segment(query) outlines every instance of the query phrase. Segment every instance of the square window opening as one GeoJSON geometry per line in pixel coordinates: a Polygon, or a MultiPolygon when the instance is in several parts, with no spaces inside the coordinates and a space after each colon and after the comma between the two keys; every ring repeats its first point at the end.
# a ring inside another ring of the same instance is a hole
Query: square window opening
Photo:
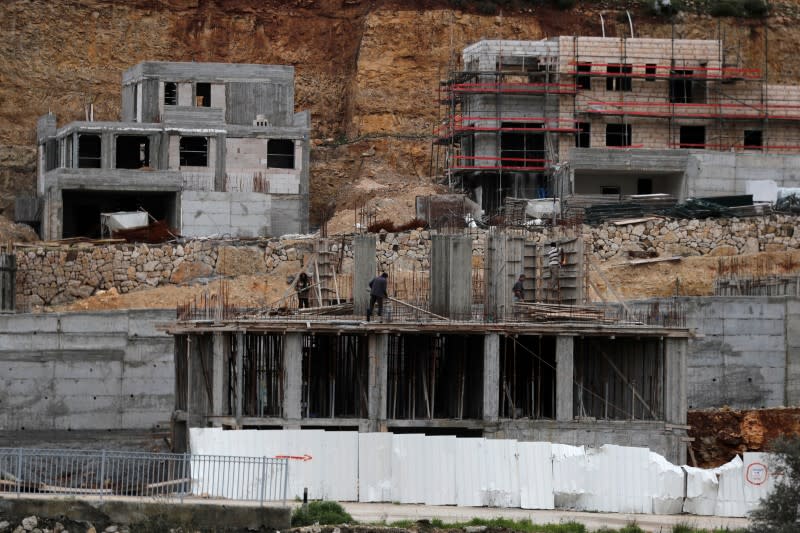
{"type": "Polygon", "coordinates": [[[705,126],[680,126],[680,142],[679,144],[680,148],[689,149],[705,149],[705,126]]]}
{"type": "Polygon", "coordinates": [[[267,147],[268,152],[267,157],[267,164],[268,168],[276,168],[295,169],[294,152],[294,141],[290,139],[269,139],[267,147]]]}
{"type": "Polygon", "coordinates": [[[180,166],[208,167],[208,139],[204,137],[181,137],[179,146],[180,166]]]}
{"type": "Polygon", "coordinates": [[[116,142],[116,168],[123,169],[138,169],[150,166],[150,145],[148,136],[138,136],[122,135],[117,137],[116,142]]]}
{"type": "Polygon", "coordinates": [[[632,65],[628,64],[618,64],[616,65],[607,65],[607,73],[612,74],[619,73],[624,75],[622,76],[609,76],[606,80],[606,89],[610,91],[632,91],[632,79],[630,75],[632,72],[632,65]]]}
{"type": "Polygon", "coordinates": [[[744,130],[744,148],[748,150],[762,150],[763,144],[763,134],[762,130],[744,130]]]}
{"type": "Polygon", "coordinates": [[[632,132],[632,128],[630,124],[606,124],[606,147],[629,147],[631,144],[632,132]]]}

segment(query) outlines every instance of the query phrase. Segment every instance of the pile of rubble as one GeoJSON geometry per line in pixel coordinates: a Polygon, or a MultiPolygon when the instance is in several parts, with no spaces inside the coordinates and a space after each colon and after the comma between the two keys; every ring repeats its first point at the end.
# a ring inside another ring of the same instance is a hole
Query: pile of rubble
{"type": "MultiPolygon", "coordinates": [[[[6,520],[0,520],[0,533],[98,533],[98,531],[91,523],[82,523],[61,519],[61,521],[33,516],[29,516],[22,519],[19,524],[15,526],[10,522],[6,520]]],[[[129,533],[130,529],[126,526],[110,525],[101,531],[105,533],[129,533]]]]}

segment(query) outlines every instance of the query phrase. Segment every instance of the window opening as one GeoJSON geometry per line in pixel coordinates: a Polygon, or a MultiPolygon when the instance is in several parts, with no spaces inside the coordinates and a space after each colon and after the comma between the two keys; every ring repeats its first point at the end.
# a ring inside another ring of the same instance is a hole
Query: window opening
{"type": "Polygon", "coordinates": [[[123,169],[138,169],[150,166],[149,155],[149,138],[146,136],[138,136],[122,135],[117,137],[116,142],[116,168],[123,169]]]}
{"type": "Polygon", "coordinates": [[[100,135],[92,134],[80,134],[78,137],[78,168],[101,168],[101,139],[100,135]]]}
{"type": "Polygon", "coordinates": [[[585,122],[581,122],[577,124],[579,131],[576,136],[576,147],[583,148],[590,148],[591,128],[591,123],[585,122]]]}
{"type": "MultiPolygon", "coordinates": [[[[632,81],[630,76],[609,76],[606,80],[606,89],[612,91],[632,91],[632,81]]],[[[615,73],[628,74],[632,73],[632,65],[626,64],[621,65],[617,64],[618,65],[607,65],[607,73],[615,73]]]]}
{"type": "Polygon", "coordinates": [[[620,187],[618,186],[601,186],[601,194],[606,195],[620,195],[621,191],[620,187]]]}
{"type": "Polygon", "coordinates": [[[656,70],[657,64],[648,63],[645,67],[645,75],[646,73],[645,81],[656,81],[656,74],[657,68],[656,70]]]}
{"type": "Polygon", "coordinates": [[[267,166],[270,168],[278,168],[293,169],[295,165],[294,158],[294,141],[290,139],[269,139],[267,147],[268,152],[267,157],[267,166]]]}
{"type": "Polygon", "coordinates": [[[680,126],[680,148],[684,148],[688,149],[693,148],[705,148],[705,126],[680,126]]]}
{"type": "Polygon", "coordinates": [[[703,80],[692,80],[693,71],[689,70],[674,70],[670,72],[674,78],[670,80],[669,89],[670,103],[705,103],[705,84],[703,80]]]}
{"type": "Polygon", "coordinates": [[[172,106],[177,105],[178,101],[177,92],[177,83],[173,82],[165,82],[164,87],[164,104],[172,106]]]}
{"type": "Polygon", "coordinates": [[[588,75],[582,75],[579,73],[583,72],[587,73],[591,72],[591,62],[585,63],[578,63],[577,70],[578,74],[576,78],[576,84],[578,89],[591,90],[591,77],[588,75]]]}
{"type": "Polygon", "coordinates": [[[637,181],[637,194],[642,195],[648,195],[653,193],[653,182],[651,178],[639,178],[637,181]]]}
{"type": "Polygon", "coordinates": [[[180,166],[189,166],[204,167],[208,166],[208,139],[204,137],[181,137],[179,146],[180,166]]]}
{"type": "Polygon", "coordinates": [[[502,129],[510,128],[523,131],[501,131],[501,165],[508,167],[540,167],[544,166],[545,153],[544,132],[540,131],[543,124],[537,123],[503,122],[502,129]],[[538,131],[524,131],[526,130],[540,130],[538,131]]]}
{"type": "Polygon", "coordinates": [[[211,107],[211,87],[209,83],[196,83],[196,107],[211,107]]]}
{"type": "Polygon", "coordinates": [[[760,130],[744,130],[744,148],[750,150],[761,150],[763,146],[763,132],[760,130]]]}
{"type": "Polygon", "coordinates": [[[606,124],[606,146],[613,147],[625,147],[631,145],[632,132],[632,128],[630,124],[606,124]]]}

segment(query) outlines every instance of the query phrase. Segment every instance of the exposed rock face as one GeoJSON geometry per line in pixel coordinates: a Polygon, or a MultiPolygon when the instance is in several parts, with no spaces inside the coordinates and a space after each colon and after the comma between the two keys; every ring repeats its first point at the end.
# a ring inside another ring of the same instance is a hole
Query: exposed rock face
{"type": "MultiPolygon", "coordinates": [[[[567,14],[535,1],[494,14],[479,14],[455,9],[449,0],[136,0],[8,0],[0,3],[0,90],[0,214],[12,216],[14,194],[35,191],[35,127],[37,117],[51,110],[61,123],[84,118],[86,105],[93,104],[96,120],[116,120],[119,116],[121,72],[142,60],[207,61],[288,64],[296,67],[296,108],[312,112],[311,220],[317,222],[323,209],[353,203],[352,184],[365,176],[390,182],[426,182],[431,174],[432,132],[438,121],[438,82],[455,63],[462,47],[481,38],[538,39],[563,34],[599,35],[599,10],[606,12],[606,35],[628,35],[628,23],[617,23],[614,11],[631,7],[631,1],[578,2],[577,8],[567,14]]],[[[771,79],[791,77],[799,70],[800,55],[794,53],[798,13],[797,1],[774,3],[769,32],[769,70],[771,79]]],[[[723,18],[720,28],[744,58],[745,66],[763,68],[764,36],[762,22],[723,18]]],[[[716,38],[717,20],[693,13],[678,16],[673,34],[682,38],[716,38]]],[[[669,21],[633,13],[638,36],[669,37],[673,31],[669,21]]],[[[458,2],[475,7],[486,2],[458,2]]]]}

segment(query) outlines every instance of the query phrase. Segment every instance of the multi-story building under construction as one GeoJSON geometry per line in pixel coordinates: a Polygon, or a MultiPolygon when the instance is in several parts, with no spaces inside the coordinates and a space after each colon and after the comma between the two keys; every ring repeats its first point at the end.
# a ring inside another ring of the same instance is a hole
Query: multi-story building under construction
{"type": "Polygon", "coordinates": [[[799,186],[800,178],[793,170],[800,160],[800,86],[769,84],[760,69],[746,68],[717,40],[583,37],[565,36],[539,41],[482,40],[462,50],[463,69],[454,71],[439,87],[444,116],[437,134],[437,161],[451,185],[462,186],[491,214],[507,197],[568,199],[577,195],[628,195],[665,193],[679,198],[745,193],[752,181],[772,180],[779,186],[799,186]]]}

